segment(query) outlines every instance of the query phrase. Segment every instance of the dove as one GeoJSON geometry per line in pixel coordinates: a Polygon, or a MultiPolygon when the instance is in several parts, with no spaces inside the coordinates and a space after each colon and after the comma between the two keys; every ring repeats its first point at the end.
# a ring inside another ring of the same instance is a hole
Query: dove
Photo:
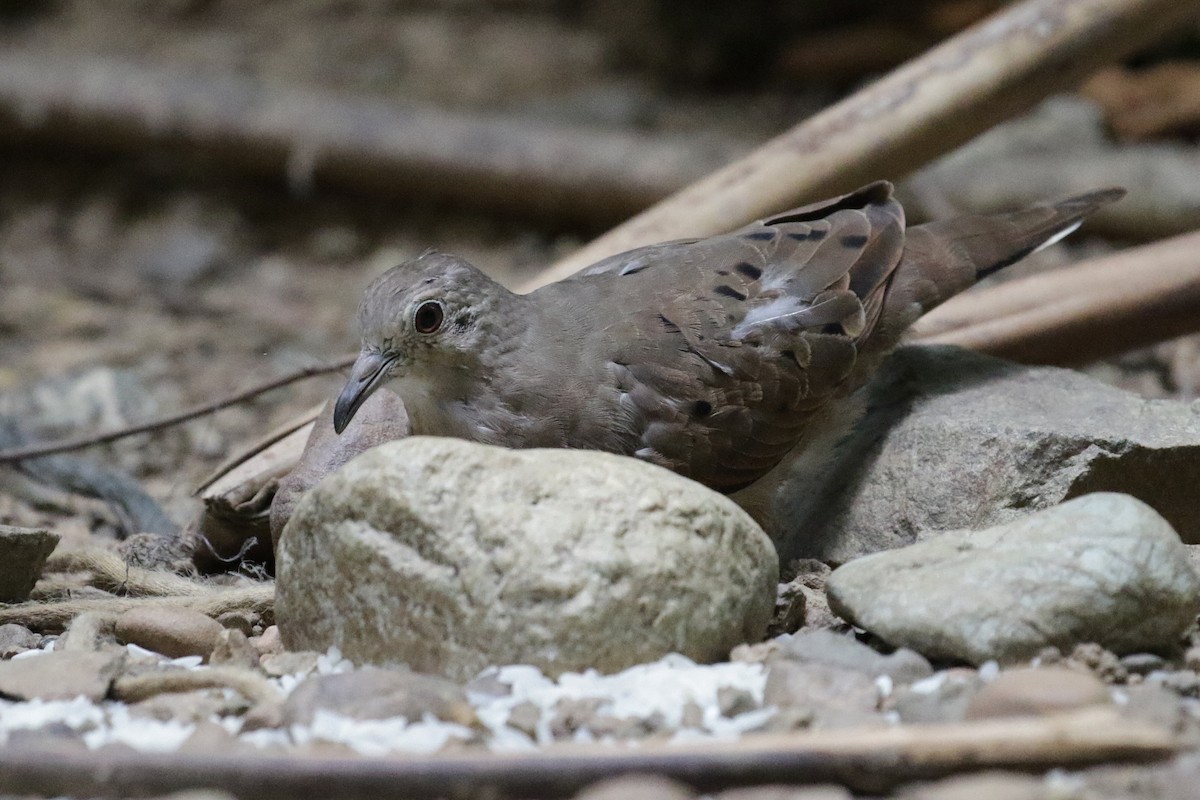
{"type": "Polygon", "coordinates": [[[753,484],[794,449],[819,436],[826,410],[857,392],[915,319],[977,281],[1070,234],[1088,214],[1124,195],[1122,189],[1104,189],[1007,213],[969,215],[907,227],[904,210],[887,182],[879,181],[845,195],[778,214],[727,234],[651,245],[616,255],[527,294],[514,294],[459,257],[432,251],[383,273],[368,286],[358,310],[362,349],[334,406],[334,429],[343,431],[367,397],[386,384],[402,398],[415,435],[449,436],[513,448],[562,447],[608,451],[658,464],[721,492],[732,493],[753,484]]]}

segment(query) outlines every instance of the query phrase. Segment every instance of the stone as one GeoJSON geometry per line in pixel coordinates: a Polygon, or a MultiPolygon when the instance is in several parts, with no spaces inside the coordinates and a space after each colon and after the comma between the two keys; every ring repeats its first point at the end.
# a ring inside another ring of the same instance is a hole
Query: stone
{"type": "Polygon", "coordinates": [[[834,612],[895,646],[911,648],[930,658],[982,663],[993,658],[1007,664],[1031,658],[1048,645],[1069,652],[1077,643],[1092,642],[1119,653],[1170,649],[1194,620],[1200,605],[1200,577],[1189,567],[1184,550],[1171,526],[1147,504],[1126,495],[1098,492],[989,530],[952,532],[898,550],[867,555],[833,571],[826,588],[834,612]]]}
{"type": "Polygon", "coordinates": [[[967,720],[1017,716],[1040,716],[1085,708],[1092,706],[1113,704],[1107,685],[1089,673],[1058,667],[1042,668],[1024,668],[1004,670],[994,679],[983,686],[968,703],[964,716],[967,720]]]}
{"type": "Polygon", "coordinates": [[[235,628],[227,628],[222,631],[209,657],[209,663],[215,666],[229,666],[247,669],[256,669],[260,661],[260,656],[257,650],[253,648],[246,636],[242,631],[235,628]]]}
{"type": "Polygon", "coordinates": [[[279,634],[277,626],[271,625],[264,630],[261,635],[249,637],[249,642],[254,649],[262,656],[284,653],[284,649],[281,638],[279,634]]]}
{"type": "Polygon", "coordinates": [[[56,652],[0,662],[0,696],[18,700],[65,700],[83,696],[94,702],[104,699],[125,662],[124,653],[83,652],[56,652]]]}
{"type": "Polygon", "coordinates": [[[368,666],[344,673],[310,676],[291,692],[283,705],[283,720],[286,725],[310,725],[317,710],[325,710],[356,719],[371,720],[402,717],[411,722],[419,721],[426,713],[443,720],[469,726],[476,723],[475,714],[460,686],[442,678],[401,670],[388,670],[368,666]]]}
{"type": "Polygon", "coordinates": [[[850,636],[828,630],[800,631],[792,636],[781,637],[773,658],[786,658],[800,662],[821,664],[862,673],[872,678],[885,675],[897,684],[907,684],[932,675],[933,669],[927,660],[918,653],[902,648],[886,656],[850,636]]]}
{"type": "Polygon", "coordinates": [[[272,677],[279,677],[286,675],[307,674],[315,670],[321,654],[313,651],[286,651],[277,653],[268,653],[260,656],[260,666],[266,675],[272,677]]]}
{"type": "Polygon", "coordinates": [[[0,625],[0,659],[8,659],[17,654],[38,647],[42,640],[41,636],[20,625],[12,623],[0,625]]]}
{"type": "Polygon", "coordinates": [[[1200,480],[1200,404],[1146,400],[1067,369],[1022,366],[958,348],[943,346],[911,346],[900,349],[884,364],[870,388],[869,411],[839,449],[835,463],[783,479],[777,491],[778,517],[788,522],[780,533],[782,558],[805,556],[839,564],[868,553],[902,547],[931,532],[992,527],[1088,493],[1112,491],[1135,495],[1167,518],[1187,543],[1200,542],[1200,505],[1192,501],[1200,480]]]}
{"type": "Polygon", "coordinates": [[[1045,800],[1049,796],[1041,778],[1018,773],[989,771],[946,778],[936,782],[906,788],[896,794],[897,800],[1045,800]]]}
{"type": "Polygon", "coordinates": [[[59,541],[58,535],[45,530],[24,528],[0,524],[0,603],[15,603],[27,600],[42,571],[47,558],[59,541]]]}
{"type": "Polygon", "coordinates": [[[845,787],[829,784],[807,786],[757,786],[732,789],[712,795],[715,800],[853,800],[853,795],[845,787]]]}
{"type": "Polygon", "coordinates": [[[374,447],[326,478],[301,500],[283,533],[277,555],[276,621],[286,647],[324,651],[335,645],[352,661],[380,664],[405,663],[415,670],[466,680],[490,664],[531,663],[551,675],[590,668],[611,673],[676,652],[703,663],[725,658],[734,645],[762,638],[774,607],[779,565],[770,541],[750,517],[729,499],[657,466],[607,453],[559,449],[514,451],[442,437],[412,437],[374,447]]]}
{"type": "Polygon", "coordinates": [[[974,696],[985,684],[974,669],[954,668],[939,672],[929,678],[907,686],[900,686],[887,699],[885,709],[894,711],[905,724],[959,722],[965,718],[966,710],[974,696]]]}
{"type": "Polygon", "coordinates": [[[575,795],[574,800],[640,800],[690,800],[695,796],[691,789],[684,784],[669,778],[653,775],[630,774],[604,780],[591,784],[575,795]]]}
{"type": "Polygon", "coordinates": [[[819,718],[823,712],[838,711],[872,714],[877,711],[879,704],[879,690],[873,678],[864,673],[824,664],[774,660],[769,666],[762,705],[815,711],[819,718]]]}
{"type": "Polygon", "coordinates": [[[135,644],[171,658],[190,656],[200,656],[207,660],[214,649],[220,642],[224,628],[217,621],[198,611],[164,605],[141,605],[118,615],[115,624],[115,634],[122,642],[135,644]]]}

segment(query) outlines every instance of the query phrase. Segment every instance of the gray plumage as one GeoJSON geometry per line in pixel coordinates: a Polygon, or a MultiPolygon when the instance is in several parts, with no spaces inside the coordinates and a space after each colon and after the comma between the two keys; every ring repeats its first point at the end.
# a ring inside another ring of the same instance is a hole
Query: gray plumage
{"type": "Polygon", "coordinates": [[[725,235],[648,246],[612,257],[525,296],[510,293],[461,258],[433,252],[386,272],[368,287],[358,313],[364,350],[335,409],[335,428],[342,430],[368,394],[388,381],[406,403],[414,434],[445,435],[512,447],[568,447],[604,450],[647,459],[721,491],[732,492],[757,480],[807,437],[818,410],[859,388],[912,321],[985,275],[1014,262],[1078,224],[1083,217],[1124,193],[1115,188],[1007,214],[966,216],[905,229],[904,211],[884,181],[840,197],[787,212],[725,235]]]}

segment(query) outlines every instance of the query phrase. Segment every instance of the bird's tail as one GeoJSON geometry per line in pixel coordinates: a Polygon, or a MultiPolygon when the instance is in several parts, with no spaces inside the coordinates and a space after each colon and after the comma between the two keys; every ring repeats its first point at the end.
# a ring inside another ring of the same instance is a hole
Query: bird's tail
{"type": "Polygon", "coordinates": [[[1078,228],[1083,219],[1101,207],[1124,197],[1125,189],[1107,187],[1056,202],[1039,203],[1021,210],[1006,213],[962,216],[912,227],[906,231],[904,252],[885,300],[883,318],[907,319],[905,326],[954,295],[972,286],[976,281],[1060,240],[1078,228]]]}

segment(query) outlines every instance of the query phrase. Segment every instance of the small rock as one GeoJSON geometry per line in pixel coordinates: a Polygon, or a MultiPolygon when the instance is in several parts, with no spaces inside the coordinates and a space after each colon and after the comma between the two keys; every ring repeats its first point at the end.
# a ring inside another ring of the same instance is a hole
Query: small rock
{"type": "Polygon", "coordinates": [[[14,603],[26,601],[41,573],[47,558],[59,541],[59,536],[46,530],[22,528],[0,524],[0,603],[14,603]]]}
{"type": "Polygon", "coordinates": [[[260,667],[269,677],[279,677],[286,675],[307,674],[314,671],[321,654],[313,651],[285,651],[278,653],[269,653],[260,657],[260,667]]]}
{"type": "Polygon", "coordinates": [[[1112,699],[1105,684],[1090,674],[1060,667],[1024,668],[1006,670],[978,691],[967,705],[965,716],[967,720],[1013,716],[1039,716],[1100,705],[1111,705],[1112,699]]]}
{"type": "Polygon", "coordinates": [[[775,660],[770,664],[764,692],[763,705],[815,711],[819,713],[834,710],[874,713],[878,707],[879,692],[874,680],[866,674],[824,664],[802,663],[786,660],[775,660]]]}
{"type": "Polygon", "coordinates": [[[1128,672],[1114,653],[1100,645],[1093,642],[1088,642],[1077,645],[1065,660],[1065,666],[1082,668],[1094,673],[1102,680],[1107,683],[1125,683],[1129,677],[1128,672]]]}
{"type": "Polygon", "coordinates": [[[335,645],[354,662],[407,664],[417,670],[467,680],[489,664],[521,663],[539,666],[550,676],[591,667],[608,674],[676,652],[703,663],[724,659],[735,644],[762,638],[774,604],[779,565],[771,542],[750,517],[729,499],[653,464],[606,453],[566,449],[510,450],[444,437],[412,437],[373,448],[326,477],[299,502],[281,537],[277,558],[276,619],[286,647],[323,650],[335,645]]]}
{"type": "Polygon", "coordinates": [[[423,715],[429,714],[443,720],[469,726],[475,724],[476,717],[461,686],[441,678],[408,671],[365,667],[349,672],[309,677],[293,690],[284,703],[283,716],[286,725],[310,724],[317,710],[325,710],[356,719],[385,719],[401,717],[411,722],[420,720],[423,715]]]}
{"type": "Polygon", "coordinates": [[[117,675],[121,672],[125,661],[124,653],[83,652],[51,652],[46,654],[0,662],[0,696],[21,700],[39,699],[48,700],[67,700],[81,695],[96,703],[104,699],[117,675]]]}
{"type": "Polygon", "coordinates": [[[833,785],[790,786],[760,786],[732,789],[712,795],[713,800],[853,800],[853,795],[844,787],[833,785]]]}
{"type": "Polygon", "coordinates": [[[792,633],[805,624],[806,596],[801,585],[796,581],[778,585],[775,610],[767,629],[767,635],[773,637],[783,634],[792,633]]]}
{"type": "Polygon", "coordinates": [[[1200,675],[1191,670],[1181,670],[1172,672],[1154,673],[1147,677],[1147,681],[1153,681],[1152,685],[1160,686],[1182,696],[1192,698],[1200,698],[1200,675]]]}
{"type": "Polygon", "coordinates": [[[507,725],[525,734],[536,741],[537,738],[537,727],[541,719],[542,709],[534,703],[527,701],[523,701],[512,708],[506,721],[507,725]]]}
{"type": "Polygon", "coordinates": [[[933,783],[910,787],[901,791],[896,795],[899,800],[1044,800],[1048,796],[1041,778],[1016,773],[1000,772],[985,772],[947,778],[933,783]]]}
{"type": "Polygon", "coordinates": [[[717,695],[718,707],[722,716],[729,718],[757,709],[759,705],[752,694],[747,689],[726,686],[718,689],[717,695]]]}
{"type": "Polygon", "coordinates": [[[931,677],[908,686],[901,686],[888,698],[887,707],[896,712],[904,723],[938,723],[962,721],[965,717],[967,707],[975,695],[985,684],[975,670],[957,668],[943,671],[931,677]]]}
{"type": "Polygon", "coordinates": [[[223,627],[227,629],[232,629],[240,631],[244,636],[249,637],[254,634],[255,627],[259,624],[258,615],[240,611],[233,611],[220,614],[216,617],[216,621],[223,627]]]}
{"type": "Polygon", "coordinates": [[[885,656],[850,636],[828,630],[800,631],[792,636],[780,638],[776,656],[806,663],[814,663],[856,671],[873,678],[885,674],[897,684],[911,683],[931,675],[933,671],[928,661],[918,653],[902,648],[885,656]]]}
{"type": "Polygon", "coordinates": [[[12,623],[0,625],[0,659],[8,659],[17,654],[38,647],[42,640],[41,636],[20,625],[12,623]]]}
{"type": "Polygon", "coordinates": [[[575,796],[575,800],[652,800],[691,800],[695,795],[687,785],[668,778],[652,775],[638,775],[634,774],[607,779],[592,784],[581,791],[575,796]]]}
{"type": "Polygon", "coordinates": [[[250,637],[249,641],[252,647],[262,656],[279,654],[285,651],[276,625],[271,625],[264,630],[261,635],[250,637]]]}
{"type": "Polygon", "coordinates": [[[1185,550],[1169,524],[1146,504],[1126,495],[1099,492],[985,531],[948,533],[899,550],[872,554],[840,567],[827,582],[831,607],[842,616],[896,646],[908,646],[931,658],[966,661],[976,664],[992,659],[1010,663],[1030,658],[1047,645],[1067,649],[1081,642],[1097,642],[1120,653],[1164,649],[1174,644],[1200,611],[1200,579],[1187,563],[1185,550]]]}
{"type": "Polygon", "coordinates": [[[705,723],[705,716],[704,709],[697,703],[693,700],[688,700],[682,709],[680,727],[683,728],[700,729],[704,727],[705,723]]]}
{"type": "Polygon", "coordinates": [[[198,611],[162,605],[144,605],[129,610],[118,616],[115,625],[115,633],[121,641],[138,645],[171,658],[197,655],[207,659],[219,642],[224,629],[218,622],[198,611]]]}
{"type": "Polygon", "coordinates": [[[1161,656],[1149,653],[1136,653],[1120,658],[1120,665],[1130,674],[1145,675],[1154,671],[1163,669],[1166,662],[1161,656]]]}
{"type": "Polygon", "coordinates": [[[550,730],[555,739],[569,739],[576,731],[590,728],[603,702],[600,698],[582,698],[563,698],[554,705],[554,715],[550,722],[550,730]]]}
{"type": "Polygon", "coordinates": [[[260,657],[258,653],[250,644],[244,633],[237,629],[224,629],[221,633],[217,644],[213,649],[208,662],[215,666],[219,665],[239,667],[246,669],[255,669],[259,666],[260,657]]]}

